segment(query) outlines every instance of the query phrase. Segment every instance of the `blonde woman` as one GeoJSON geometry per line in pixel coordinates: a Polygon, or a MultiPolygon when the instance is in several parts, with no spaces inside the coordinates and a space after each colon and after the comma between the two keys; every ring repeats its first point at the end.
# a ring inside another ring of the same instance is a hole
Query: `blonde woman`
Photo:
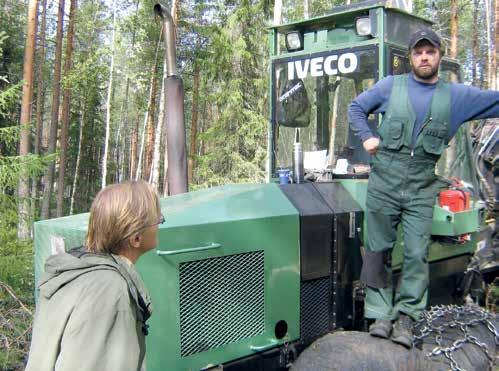
{"type": "Polygon", "coordinates": [[[156,246],[158,225],[165,221],[161,214],[157,194],[150,185],[141,180],[108,186],[99,193],[92,204],[85,247],[49,257],[39,284],[40,294],[34,324],[27,371],[78,370],[140,370],[144,359],[147,330],[146,322],[152,310],[148,292],[133,265],[139,257],[156,246]]]}

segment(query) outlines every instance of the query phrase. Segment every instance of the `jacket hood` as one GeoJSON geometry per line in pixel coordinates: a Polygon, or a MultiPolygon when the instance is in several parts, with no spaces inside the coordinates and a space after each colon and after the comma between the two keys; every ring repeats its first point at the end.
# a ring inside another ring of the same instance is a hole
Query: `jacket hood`
{"type": "Polygon", "coordinates": [[[127,283],[130,295],[141,309],[146,312],[145,314],[147,318],[152,310],[150,298],[146,289],[134,266],[121,256],[112,254],[101,254],[91,253],[81,247],[70,251],[50,256],[45,263],[45,272],[41,275],[39,286],[40,294],[46,298],[49,299],[62,287],[81,276],[90,272],[98,270],[113,270],[118,272],[124,279],[127,283]]]}

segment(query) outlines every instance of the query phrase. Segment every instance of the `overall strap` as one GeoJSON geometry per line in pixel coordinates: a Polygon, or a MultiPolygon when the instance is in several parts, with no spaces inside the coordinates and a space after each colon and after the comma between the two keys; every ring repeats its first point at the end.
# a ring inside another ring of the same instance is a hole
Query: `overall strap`
{"type": "MultiPolygon", "coordinates": [[[[437,121],[442,123],[446,126],[449,131],[450,127],[450,122],[451,100],[451,85],[445,82],[440,79],[438,83],[432,99],[430,115],[433,121],[437,121]]],[[[448,142],[448,130],[447,132],[447,136],[446,143],[448,142]]]]}

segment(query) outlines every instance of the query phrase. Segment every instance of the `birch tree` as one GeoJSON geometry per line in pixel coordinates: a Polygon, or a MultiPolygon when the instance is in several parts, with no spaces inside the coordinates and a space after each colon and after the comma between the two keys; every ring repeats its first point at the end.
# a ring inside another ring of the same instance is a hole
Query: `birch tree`
{"type": "Polygon", "coordinates": [[[498,65],[499,41],[499,0],[494,0],[495,6],[495,35],[494,39],[495,39],[494,45],[495,43],[495,48],[493,56],[494,56],[493,61],[493,70],[495,71],[494,86],[495,84],[494,89],[499,90],[499,69],[497,63],[498,65]]]}
{"type": "Polygon", "coordinates": [[[78,145],[76,162],[74,172],[73,182],[71,190],[70,207],[69,214],[72,215],[74,210],[75,194],[78,178],[78,176],[80,169],[81,153],[83,136],[83,132],[85,121],[86,100],[84,98],[80,112],[80,122],[79,126],[78,145]]]}
{"type": "MultiPolygon", "coordinates": [[[[457,59],[458,51],[458,0],[451,0],[450,9],[451,7],[450,18],[450,44],[449,57],[452,58],[457,59]]],[[[453,138],[445,154],[445,162],[447,171],[449,170],[454,162],[456,154],[456,142],[453,138]]]]}
{"type": "Polygon", "coordinates": [[[194,61],[194,69],[192,99],[191,127],[190,138],[190,145],[188,165],[188,177],[189,183],[192,182],[193,176],[193,170],[195,165],[197,134],[198,121],[199,101],[200,70],[199,61],[194,61]]]}
{"type": "Polygon", "coordinates": [[[116,24],[116,2],[117,1],[113,0],[112,4],[113,14],[112,36],[111,39],[111,58],[110,63],[108,85],[106,103],[106,117],[105,136],[104,151],[102,163],[102,174],[101,189],[105,188],[106,184],[107,172],[107,161],[109,149],[110,128],[111,114],[111,102],[113,85],[114,63],[115,42],[116,24]]]}
{"type": "MultiPolygon", "coordinates": [[[[160,34],[157,43],[154,60],[153,64],[151,68],[150,86],[148,100],[147,108],[144,117],[144,122],[142,132],[140,148],[138,155],[138,160],[137,169],[135,177],[136,180],[142,177],[143,173],[144,161],[147,164],[144,153],[146,147],[145,146],[148,127],[148,123],[152,120],[151,115],[154,115],[155,95],[156,91],[155,84],[156,76],[156,72],[158,60],[159,49],[161,41],[161,32],[160,34]]],[[[146,175],[146,180],[148,177],[146,175]]]]}
{"type": "Polygon", "coordinates": [[[472,49],[471,47],[472,57],[471,76],[473,85],[478,85],[478,71],[477,71],[479,52],[479,38],[478,15],[479,10],[478,5],[478,0],[473,0],[473,4],[472,17],[473,21],[472,28],[472,49]]]}
{"type": "Polygon", "coordinates": [[[492,28],[493,1],[489,0],[484,0],[485,6],[486,31],[486,35],[487,43],[486,41],[487,55],[487,76],[488,88],[494,89],[495,83],[495,79],[496,71],[494,71],[493,60],[494,49],[491,30],[492,28]]]}
{"type": "Polygon", "coordinates": [[[153,159],[155,128],[156,96],[157,94],[157,78],[156,74],[157,70],[158,59],[157,57],[153,68],[151,71],[151,85],[150,102],[148,111],[147,116],[147,127],[145,135],[146,137],[145,149],[144,172],[144,178],[149,179],[151,171],[152,161],[153,159]]]}
{"type": "Polygon", "coordinates": [[[160,155],[161,138],[164,120],[165,110],[165,100],[164,95],[165,91],[166,65],[164,62],[163,67],[163,72],[161,89],[160,94],[160,99],[158,120],[155,133],[154,140],[153,158],[152,159],[150,175],[149,182],[155,186],[158,190],[159,184],[160,155]]]}
{"type": "Polygon", "coordinates": [[[273,17],[274,25],[279,25],[281,24],[282,14],[282,0],[275,0],[274,5],[273,17]]]}

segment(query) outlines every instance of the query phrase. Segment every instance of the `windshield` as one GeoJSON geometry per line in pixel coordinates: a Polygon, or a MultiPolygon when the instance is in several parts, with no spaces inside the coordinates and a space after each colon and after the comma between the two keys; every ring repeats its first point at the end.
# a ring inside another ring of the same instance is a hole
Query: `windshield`
{"type": "MultiPolygon", "coordinates": [[[[273,143],[274,169],[279,168],[292,167],[292,149],[297,134],[304,152],[306,170],[320,169],[328,166],[334,168],[338,159],[347,159],[349,164],[369,164],[369,156],[364,150],[360,142],[349,128],[347,114],[349,104],[360,93],[373,85],[377,79],[378,65],[376,48],[365,48],[359,49],[337,50],[313,54],[299,58],[278,60],[273,63],[273,112],[274,132],[273,143]]],[[[368,121],[375,127],[378,119],[372,114],[368,121]]]]}

